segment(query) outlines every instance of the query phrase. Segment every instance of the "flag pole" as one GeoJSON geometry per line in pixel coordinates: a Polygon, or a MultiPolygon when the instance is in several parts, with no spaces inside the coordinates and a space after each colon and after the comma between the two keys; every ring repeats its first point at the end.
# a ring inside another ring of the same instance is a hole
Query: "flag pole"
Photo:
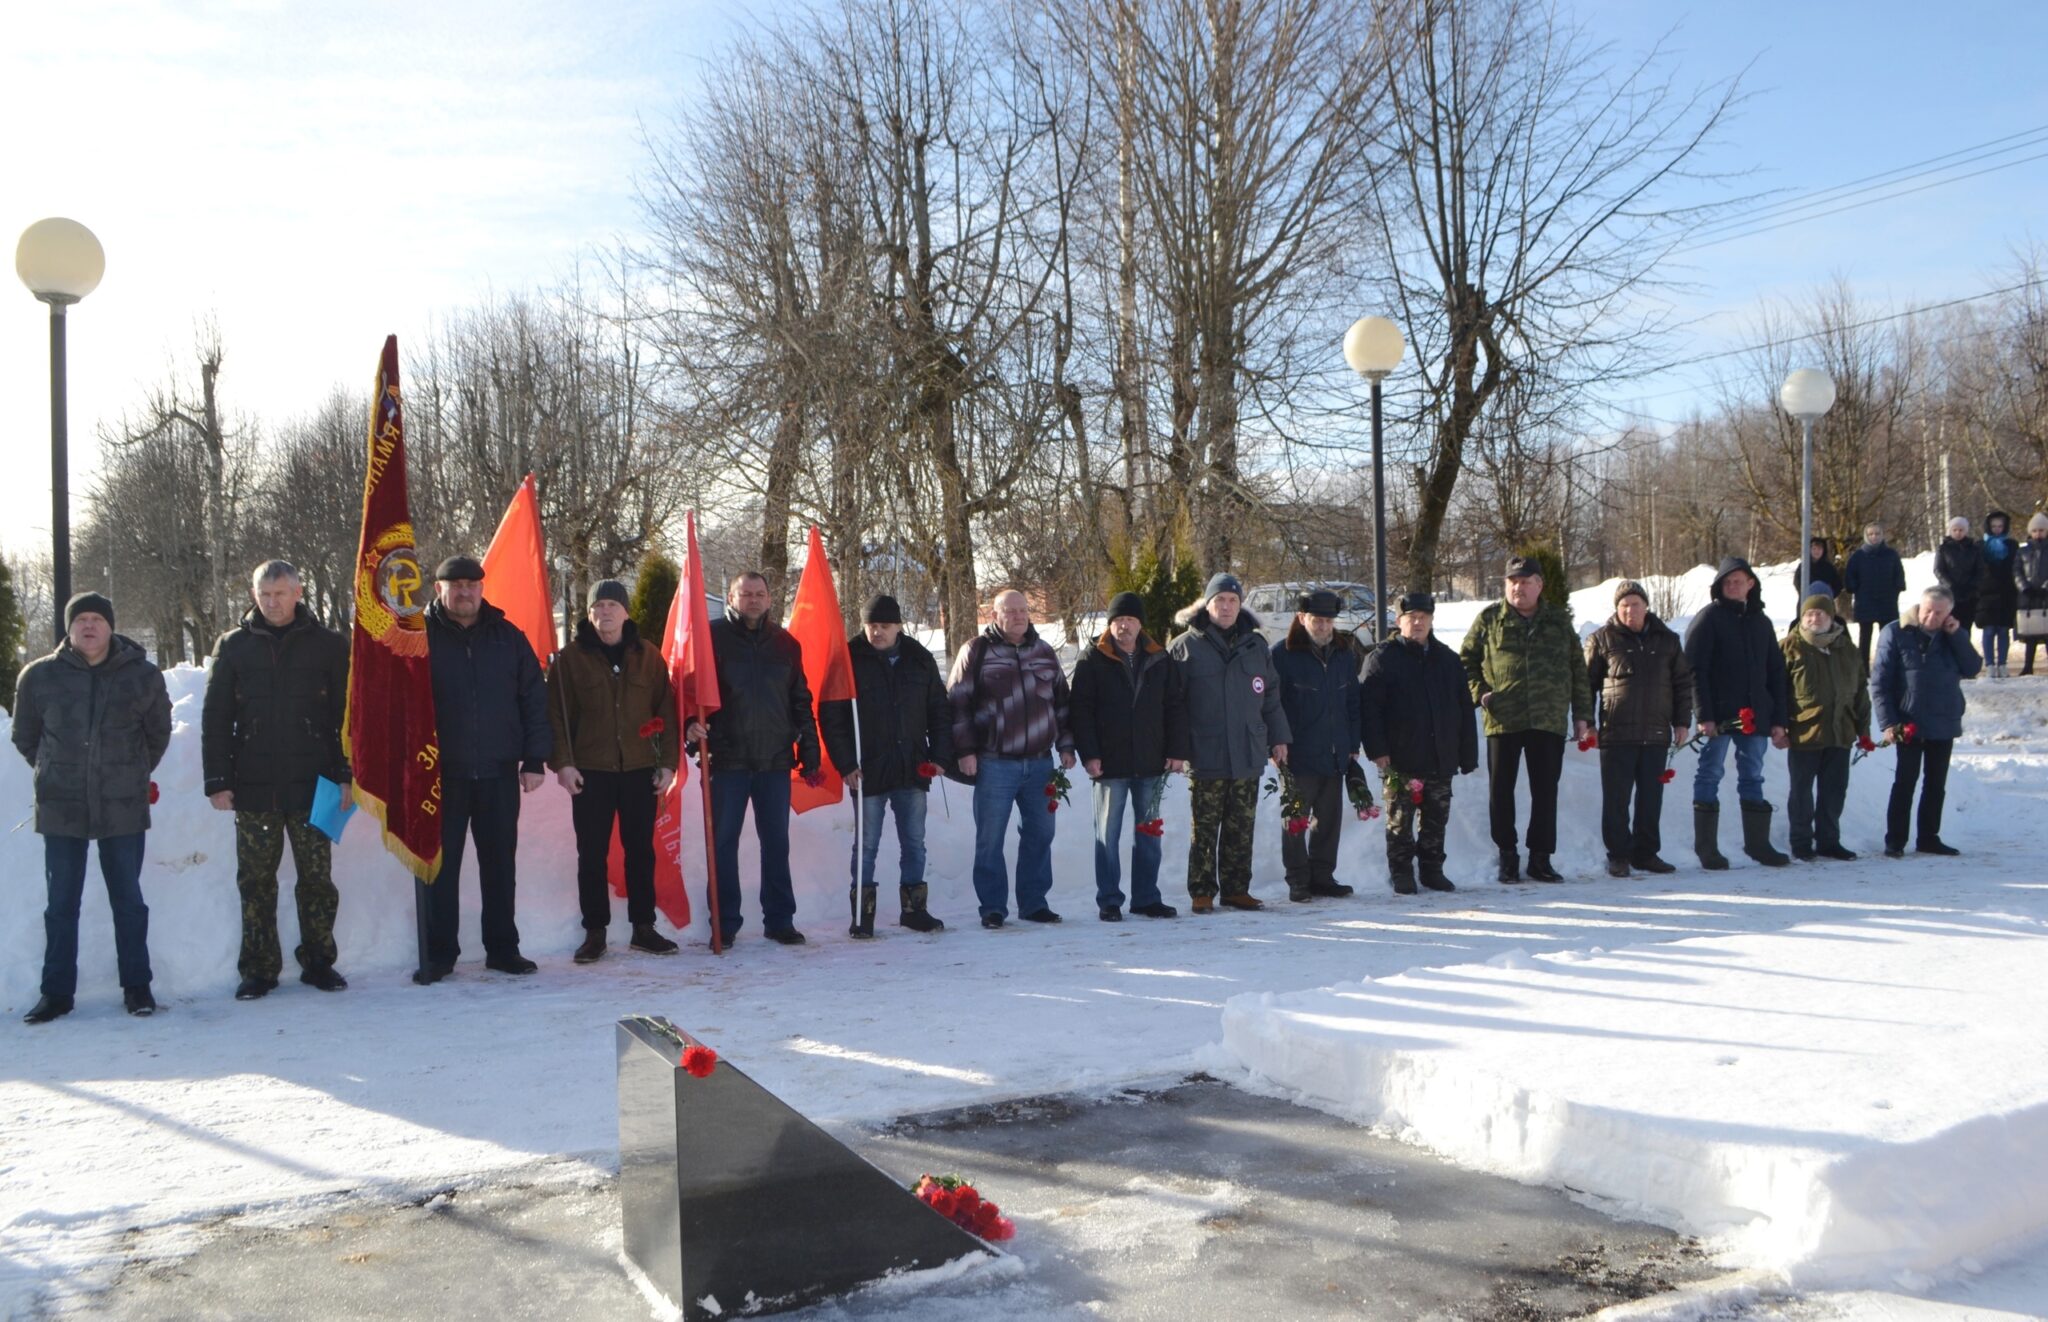
{"type": "MultiPolygon", "coordinates": [[[[851,921],[854,928],[862,928],[862,875],[864,863],[864,803],[865,777],[861,772],[862,756],[857,693],[850,699],[856,758],[855,772],[862,777],[854,785],[853,805],[855,812],[855,849],[850,894],[851,921]]],[[[866,927],[868,935],[872,935],[872,919],[866,927]]]]}
{"type": "Polygon", "coordinates": [[[702,715],[692,715],[692,722],[705,725],[706,735],[699,749],[699,776],[702,794],[708,886],[708,905],[711,927],[711,946],[714,954],[722,955],[724,951],[718,893],[711,784],[711,756],[708,744],[708,727],[702,715]]]}

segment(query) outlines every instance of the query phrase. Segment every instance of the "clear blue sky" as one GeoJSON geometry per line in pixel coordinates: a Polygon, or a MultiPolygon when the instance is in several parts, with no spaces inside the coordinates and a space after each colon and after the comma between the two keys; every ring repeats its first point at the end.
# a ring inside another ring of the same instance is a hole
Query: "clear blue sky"
{"type": "MultiPolygon", "coordinates": [[[[439,0],[427,5],[374,0],[343,7],[266,0],[71,0],[11,14],[0,50],[0,233],[11,238],[40,215],[70,215],[95,228],[109,251],[107,281],[72,317],[74,490],[84,491],[93,426],[130,408],[189,344],[195,314],[216,312],[229,348],[224,387],[237,406],[272,419],[315,406],[334,381],[367,383],[384,333],[415,334],[436,315],[487,295],[556,281],[582,256],[634,230],[640,123],[664,121],[689,91],[695,68],[753,7],[722,0],[439,0]]],[[[1714,169],[1752,172],[1740,188],[1821,188],[2047,122],[2048,5],[1582,1],[1571,8],[1592,36],[1635,53],[1669,30],[1681,81],[1714,81],[1746,67],[1749,99],[1710,159],[1714,169]]],[[[1709,316],[1682,347],[1695,353],[1744,342],[1759,299],[1797,296],[1840,272],[1875,304],[1903,306],[1985,289],[2030,229],[2047,241],[2048,160],[1694,253],[1686,311],[1709,316]]],[[[41,307],[10,282],[0,333],[18,479],[0,491],[0,538],[13,547],[47,538],[45,325],[41,307]]],[[[1641,387],[1646,410],[1674,417],[1687,407],[1698,369],[1641,387]]]]}

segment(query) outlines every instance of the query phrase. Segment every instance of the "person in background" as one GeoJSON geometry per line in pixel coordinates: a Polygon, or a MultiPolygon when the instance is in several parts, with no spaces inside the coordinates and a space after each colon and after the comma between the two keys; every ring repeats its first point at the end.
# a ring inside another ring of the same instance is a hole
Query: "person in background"
{"type": "Polygon", "coordinates": [[[1966,707],[1960,681],[1980,673],[1982,660],[1970,645],[1968,632],[1955,617],[1948,588],[1927,588],[1918,604],[1881,635],[1871,681],[1871,699],[1876,721],[1897,753],[1895,776],[1887,807],[1885,856],[1903,857],[1917,780],[1924,768],[1926,780],[1918,803],[1916,851],[1949,857],[1961,852],[1940,839],[1948,766],[1966,707]]]}
{"type": "Polygon", "coordinates": [[[1456,652],[1432,636],[1435,601],[1430,593],[1415,591],[1398,598],[1397,634],[1368,655],[1360,685],[1361,740],[1365,755],[1382,774],[1385,800],[1386,842],[1390,884],[1396,894],[1417,894],[1417,863],[1422,888],[1446,893],[1457,888],[1445,874],[1446,842],[1453,777],[1477,770],[1478,738],[1473,705],[1462,661],[1456,652]]]}
{"type": "Polygon", "coordinates": [[[1850,555],[1844,572],[1843,583],[1858,631],[1858,647],[1868,665],[1875,631],[1899,618],[1899,598],[1907,590],[1903,564],[1898,552],[1887,544],[1885,530],[1880,524],[1870,524],[1864,531],[1864,542],[1850,555]]]}
{"type": "Polygon", "coordinates": [[[1984,564],[1983,577],[1977,601],[1975,624],[1981,632],[1983,661],[1991,679],[2006,679],[2009,647],[2017,609],[2016,543],[2009,533],[2009,518],[2004,512],[1993,510],[1984,519],[1984,535],[1980,545],[1984,564]]]}
{"type": "Polygon", "coordinates": [[[1834,598],[1817,590],[1803,601],[1799,620],[1782,640],[1790,698],[1788,819],[1792,857],[1806,862],[1821,857],[1850,862],[1858,856],[1841,845],[1840,821],[1849,782],[1852,748],[1869,733],[1870,701],[1866,670],[1860,653],[1836,618],[1834,598]]]}
{"type": "Polygon", "coordinates": [[[1693,681],[1680,638],[1649,609],[1647,590],[1628,580],[1616,588],[1614,617],[1587,640],[1585,647],[1589,686],[1596,697],[1602,789],[1602,831],[1610,877],[1628,877],[1632,866],[1653,873],[1670,873],[1676,869],[1660,857],[1663,777],[1672,747],[1685,743],[1693,702],[1693,681]]]}
{"type": "MultiPolygon", "coordinates": [[[[2037,512],[2029,519],[2027,540],[2015,551],[2015,572],[2018,612],[2048,612],[2048,512],[2037,512]]],[[[2021,676],[2034,675],[2034,659],[2037,648],[2048,643],[2048,629],[2033,629],[2019,633],[2025,649],[2021,676]]],[[[2023,616],[2016,614],[2016,619],[2037,618],[2023,616]]]]}
{"type": "Polygon", "coordinates": [[[1947,535],[1936,550],[1934,567],[1938,584],[1949,590],[1954,604],[1950,616],[1966,634],[1970,631],[1985,580],[1983,549],[1972,539],[1969,520],[1957,515],[1947,524],[1947,535]]]}
{"type": "Polygon", "coordinates": [[[55,650],[24,667],[18,679],[10,738],[34,771],[34,830],[43,837],[46,887],[45,952],[39,998],[23,1020],[32,1025],[49,1022],[73,1010],[77,978],[78,927],[89,846],[95,848],[113,912],[119,978],[127,1013],[144,1018],[156,1010],[147,942],[149,914],[139,877],[155,788],[149,777],[169,746],[171,709],[164,677],[138,644],[116,632],[112,601],[96,592],[72,596],[63,610],[67,633],[55,650]]]}
{"type": "Polygon", "coordinates": [[[1071,680],[1070,721],[1077,757],[1093,783],[1094,852],[1098,915],[1102,921],[1121,921],[1125,896],[1121,886],[1120,854],[1124,813],[1128,804],[1134,819],[1131,853],[1130,913],[1152,918],[1174,918],[1179,911],[1164,902],[1158,884],[1163,848],[1156,823],[1168,772],[1185,772],[1189,753],[1185,699],[1179,669],[1163,647],[1143,629],[1144,601],[1135,592],[1120,592],[1109,602],[1105,632],[1076,661],[1071,680]]]}
{"type": "Polygon", "coordinates": [[[1831,596],[1839,596],[1843,590],[1844,584],[1842,573],[1832,559],[1830,542],[1826,537],[1816,536],[1809,542],[1809,558],[1807,567],[1808,583],[1815,586],[1825,586],[1831,596]]]}

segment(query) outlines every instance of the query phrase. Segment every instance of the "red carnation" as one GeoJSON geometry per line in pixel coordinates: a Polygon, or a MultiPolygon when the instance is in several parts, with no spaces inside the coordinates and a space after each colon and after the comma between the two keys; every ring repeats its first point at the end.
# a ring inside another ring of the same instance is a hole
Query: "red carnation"
{"type": "Polygon", "coordinates": [[[1746,735],[1754,735],[1756,731],[1756,718],[1755,709],[1748,707],[1739,709],[1738,718],[1742,733],[1746,735]]]}
{"type": "Polygon", "coordinates": [[[1057,799],[1049,799],[1047,803],[1047,808],[1049,813],[1057,813],[1059,805],[1057,799]]]}
{"type": "Polygon", "coordinates": [[[1913,723],[1907,723],[1902,728],[1902,736],[1905,741],[1910,742],[1914,740],[1917,736],[1917,725],[1913,723]]]}
{"type": "Polygon", "coordinates": [[[148,802],[153,805],[157,803],[159,799],[159,788],[156,782],[152,780],[149,782],[148,793],[148,802]]]}
{"type": "Polygon", "coordinates": [[[918,764],[917,771],[918,776],[925,779],[935,779],[943,775],[943,770],[937,764],[927,761],[918,764]]]}
{"type": "Polygon", "coordinates": [[[955,1191],[955,1206],[959,1212],[969,1215],[975,1215],[985,1207],[993,1211],[994,1204],[984,1204],[975,1188],[970,1185],[961,1185],[955,1191]]]}
{"type": "Polygon", "coordinates": [[[1407,783],[1408,792],[1412,803],[1419,805],[1423,802],[1424,794],[1424,782],[1418,778],[1411,778],[1407,783]]]}
{"type": "Polygon", "coordinates": [[[1667,784],[1672,783],[1675,779],[1676,773],[1674,769],[1668,768],[1660,773],[1660,783],[1667,784]]]}
{"type": "Polygon", "coordinates": [[[1154,837],[1159,837],[1163,836],[1164,827],[1163,818],[1155,818],[1138,824],[1137,829],[1140,833],[1154,837]]]}
{"type": "Polygon", "coordinates": [[[1598,748],[1598,740],[1597,731],[1589,730],[1585,737],[1576,742],[1580,751],[1589,751],[1598,748]]]}
{"type": "Polygon", "coordinates": [[[1859,750],[1867,753],[1875,750],[1878,746],[1867,733],[1858,737],[1856,745],[1859,750]]]}
{"type": "Polygon", "coordinates": [[[1289,834],[1299,835],[1308,831],[1313,824],[1313,816],[1299,816],[1287,820],[1286,829],[1289,834]]]}
{"type": "Polygon", "coordinates": [[[1052,798],[1056,798],[1059,794],[1059,789],[1055,784],[1048,783],[1045,787],[1044,791],[1047,797],[1052,798]]]}
{"type": "Polygon", "coordinates": [[[665,731],[665,723],[660,717],[654,717],[640,727],[639,734],[641,738],[651,738],[665,731]]]}
{"type": "Polygon", "coordinates": [[[710,1048],[699,1044],[693,1044],[684,1049],[679,1062],[680,1067],[695,1078],[702,1079],[707,1077],[714,1071],[718,1058],[716,1052],[710,1048]]]}

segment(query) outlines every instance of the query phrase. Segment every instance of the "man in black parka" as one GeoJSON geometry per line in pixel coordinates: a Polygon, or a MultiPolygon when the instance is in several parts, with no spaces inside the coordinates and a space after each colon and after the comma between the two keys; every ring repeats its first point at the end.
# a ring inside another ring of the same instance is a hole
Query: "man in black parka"
{"type": "Polygon", "coordinates": [[[319,777],[346,787],[352,775],[339,740],[346,701],[350,645],[342,635],[323,626],[304,605],[301,575],[289,562],[271,559],[254,572],[251,591],[255,603],[236,628],[221,635],[213,650],[202,714],[203,787],[214,809],[234,813],[238,888],[243,915],[237,1000],[256,1000],[276,988],[283,966],[277,926],[278,871],[287,840],[293,857],[300,942],[294,953],[301,981],[327,992],[347,987],[337,969],[333,929],[340,897],[332,879],[330,840],[308,820],[319,777]]]}
{"type": "Polygon", "coordinates": [[[532,973],[537,966],[521,954],[514,918],[517,832],[521,795],[540,788],[554,746],[541,665],[526,635],[483,597],[483,567],[472,557],[456,556],[443,561],[436,571],[437,598],[426,614],[442,782],[443,861],[436,881],[427,887],[426,962],[413,978],[424,986],[450,974],[459,954],[459,876],[467,839],[473,835],[476,847],[486,968],[513,974],[532,973]]]}
{"type": "Polygon", "coordinates": [[[1730,746],[1734,747],[1745,853],[1765,866],[1788,866],[1790,858],[1770,844],[1771,805],[1764,795],[1763,762],[1768,747],[1787,748],[1790,707],[1786,666],[1778,637],[1763,609],[1761,585],[1747,561],[1733,555],[1723,559],[1710,589],[1710,603],[1695,616],[1685,635],[1684,654],[1692,672],[1698,723],[1705,739],[1696,767],[1694,791],[1695,851],[1704,869],[1725,870],[1729,861],[1718,851],[1719,793],[1730,746]]]}
{"type": "Polygon", "coordinates": [[[1390,884],[1397,894],[1416,894],[1416,864],[1419,859],[1423,888],[1449,892],[1457,888],[1444,874],[1446,836],[1454,776],[1472,772],[1478,767],[1478,732],[1466,671],[1458,653],[1432,636],[1435,600],[1426,592],[1409,592],[1398,599],[1397,635],[1371,651],[1363,670],[1359,702],[1363,751],[1383,775],[1390,884]]]}

